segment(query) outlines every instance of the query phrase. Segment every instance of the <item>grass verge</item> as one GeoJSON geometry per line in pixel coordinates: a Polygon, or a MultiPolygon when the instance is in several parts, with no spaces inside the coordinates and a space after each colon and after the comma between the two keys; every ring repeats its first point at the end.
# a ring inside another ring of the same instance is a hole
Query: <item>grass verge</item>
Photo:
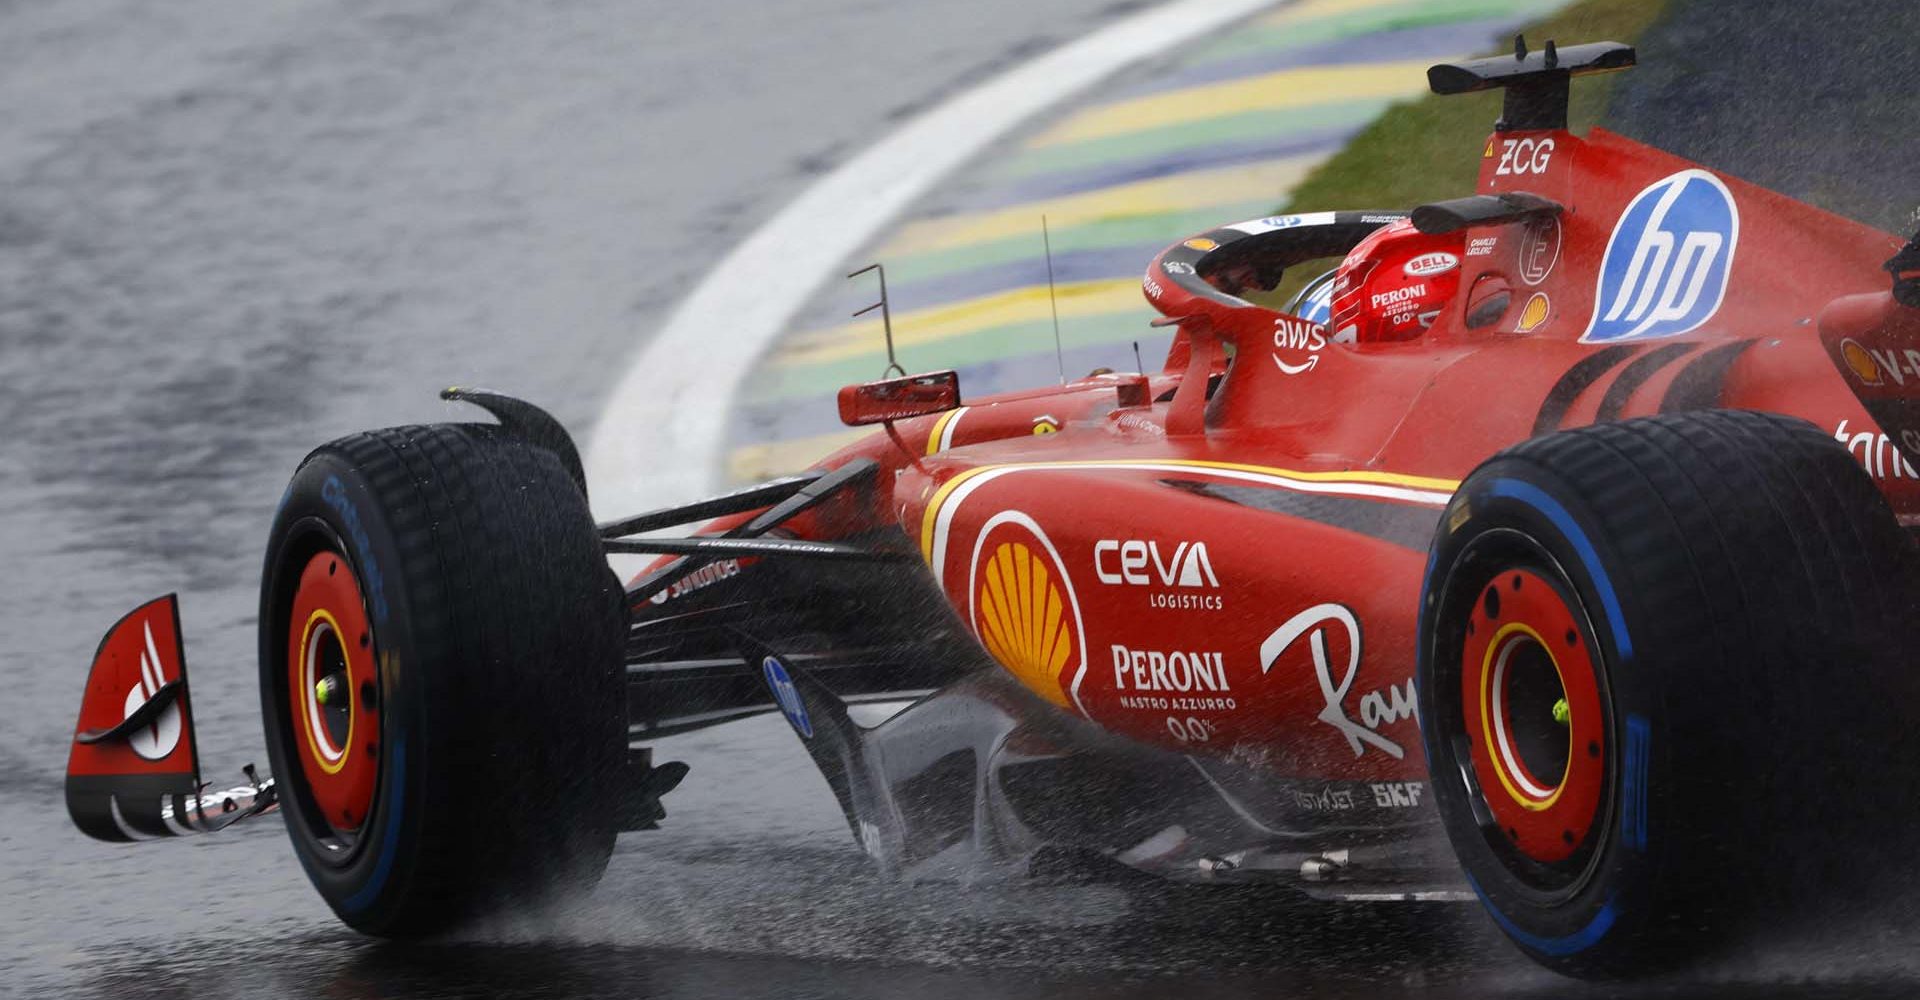
{"type": "MultiPolygon", "coordinates": [[[[1404,210],[1428,202],[1469,195],[1476,189],[1483,143],[1500,113],[1502,91],[1442,97],[1436,94],[1392,105],[1344,147],[1307,176],[1281,211],[1292,212],[1355,209],[1404,210]]],[[[1596,41],[1635,43],[1669,6],[1669,0],[1581,0],[1523,29],[1531,47],[1542,47],[1548,39],[1567,45],[1596,41]]],[[[1573,84],[1568,124],[1579,133],[1603,121],[1619,73],[1584,78],[1573,84]]],[[[1284,308],[1303,284],[1338,261],[1331,259],[1319,265],[1290,267],[1277,288],[1251,296],[1252,300],[1275,309],[1284,308]]]]}
{"type": "MultiPolygon", "coordinates": [[[[1361,208],[1404,209],[1427,202],[1471,194],[1477,181],[1482,141],[1500,112],[1501,93],[1496,91],[1448,97],[1432,95],[1392,106],[1334,156],[1318,167],[1295,191],[1287,212],[1361,208]]],[[[1634,43],[1665,11],[1669,0],[1582,0],[1524,29],[1530,46],[1538,48],[1551,38],[1562,45],[1604,40],[1634,43]]],[[[1576,80],[1569,110],[1569,124],[1578,132],[1602,121],[1618,73],[1576,80]]]]}

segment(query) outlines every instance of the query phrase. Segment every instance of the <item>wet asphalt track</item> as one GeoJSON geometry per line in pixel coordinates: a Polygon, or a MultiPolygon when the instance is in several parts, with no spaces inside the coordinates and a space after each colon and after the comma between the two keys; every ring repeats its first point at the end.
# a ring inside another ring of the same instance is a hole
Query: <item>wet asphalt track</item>
{"type": "MultiPolygon", "coordinates": [[[[575,428],[586,427],[627,348],[710,256],[862,141],[955,87],[1122,12],[1107,0],[979,0],[963,5],[824,0],[690,4],[343,3],[324,0],[207,0],[189,5],[89,0],[40,5],[0,2],[0,501],[0,651],[0,993],[126,996],[1160,997],[1563,994],[1569,987],[1514,958],[1477,913],[1291,909],[1281,901],[1178,894],[1142,901],[1102,887],[882,885],[867,875],[821,782],[774,718],[661,746],[696,765],[663,832],[626,837],[601,892],[579,910],[533,926],[502,925],[436,945],[387,946],[342,931],[303,882],[276,820],[210,840],[120,850],[86,842],[66,826],[58,783],[82,672],[101,629],[142,597],[181,590],[208,776],[261,757],[252,657],[258,547],[284,476],[312,443],[363,426],[442,417],[433,390],[455,380],[506,387],[547,403],[575,428]]],[[[1654,995],[1907,994],[1919,967],[1911,918],[1873,913],[1760,946],[1654,995]]],[[[1628,93],[1647,121],[1699,125],[1649,83],[1628,93]]]]}

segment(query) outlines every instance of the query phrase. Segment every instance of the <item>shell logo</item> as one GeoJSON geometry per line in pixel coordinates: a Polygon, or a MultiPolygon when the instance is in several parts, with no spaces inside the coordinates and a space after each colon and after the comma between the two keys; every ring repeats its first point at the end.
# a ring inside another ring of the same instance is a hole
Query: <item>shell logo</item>
{"type": "Polygon", "coordinates": [[[1880,385],[1883,378],[1879,364],[1865,348],[1857,342],[1849,338],[1841,341],[1840,352],[1849,370],[1862,384],[1870,386],[1880,385]]]}
{"type": "Polygon", "coordinates": [[[1071,581],[1054,546],[1033,519],[1019,511],[1004,511],[987,520],[976,541],[969,578],[970,624],[990,655],[1021,683],[1050,702],[1064,708],[1077,708],[1077,690],[1086,668],[1082,621],[1071,581]]]}
{"type": "Polygon", "coordinates": [[[1516,330],[1520,333],[1530,333],[1540,327],[1547,319],[1550,314],[1550,301],[1544,293],[1534,293],[1525,304],[1517,322],[1516,330]]]}

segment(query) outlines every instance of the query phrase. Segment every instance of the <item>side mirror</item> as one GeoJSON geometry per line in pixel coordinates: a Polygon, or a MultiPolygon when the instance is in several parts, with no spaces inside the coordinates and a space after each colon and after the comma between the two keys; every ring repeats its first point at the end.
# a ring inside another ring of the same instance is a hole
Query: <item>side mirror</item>
{"type": "Polygon", "coordinates": [[[947,370],[843,387],[838,394],[839,417],[847,426],[861,426],[944,412],[961,406],[957,371],[947,370]]]}

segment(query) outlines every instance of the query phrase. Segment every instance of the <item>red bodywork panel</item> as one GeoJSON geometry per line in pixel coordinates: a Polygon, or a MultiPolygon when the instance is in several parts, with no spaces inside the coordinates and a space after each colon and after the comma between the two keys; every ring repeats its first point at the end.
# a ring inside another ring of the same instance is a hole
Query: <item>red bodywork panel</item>
{"type": "MultiPolygon", "coordinates": [[[[102,640],[89,675],[75,734],[105,733],[124,723],[138,707],[155,698],[171,683],[184,687],[184,665],[176,599],[171,595],[148,602],[128,614],[102,640]]],[[[91,777],[136,775],[161,780],[168,792],[190,794],[196,791],[197,759],[184,691],[180,691],[150,725],[124,738],[89,743],[76,740],[71,746],[67,774],[91,777]]]]}
{"type": "Polygon", "coordinates": [[[83,832],[100,840],[123,841],[190,832],[182,823],[195,824],[181,801],[199,794],[199,772],[176,599],[170,595],[142,604],[115,624],[100,644],[89,673],[67,765],[66,796],[70,817],[83,832]]]}
{"type": "MultiPolygon", "coordinates": [[[[1103,376],[896,424],[912,455],[880,434],[825,461],[829,468],[861,455],[882,463],[877,510],[834,509],[791,525],[818,538],[894,524],[919,546],[941,589],[993,658],[1045,700],[1134,739],[1187,752],[1228,755],[1290,777],[1394,781],[1424,774],[1413,695],[1417,603],[1429,538],[1456,483],[1503,446],[1560,429],[1676,409],[1731,407],[1789,412],[1833,431],[1879,480],[1903,521],[1920,512],[1920,484],[1842,378],[1820,337],[1817,317],[1838,298],[1881,290],[1895,238],[1598,129],[1585,138],[1563,131],[1496,133],[1484,146],[1480,193],[1525,192],[1564,206],[1558,217],[1468,228],[1457,296],[1421,339],[1369,347],[1335,343],[1326,329],[1195,285],[1191,264],[1166,265],[1170,255],[1219,245],[1201,236],[1155,259],[1144,282],[1148,300],[1182,327],[1164,374],[1154,375],[1142,406],[1135,376],[1103,376]],[[1466,323],[1475,288],[1510,292],[1508,308],[1473,330],[1466,323]],[[1208,374],[1228,371],[1209,397],[1208,374]]],[[[1291,215],[1231,227],[1248,233],[1301,223],[1291,215]]]]}

